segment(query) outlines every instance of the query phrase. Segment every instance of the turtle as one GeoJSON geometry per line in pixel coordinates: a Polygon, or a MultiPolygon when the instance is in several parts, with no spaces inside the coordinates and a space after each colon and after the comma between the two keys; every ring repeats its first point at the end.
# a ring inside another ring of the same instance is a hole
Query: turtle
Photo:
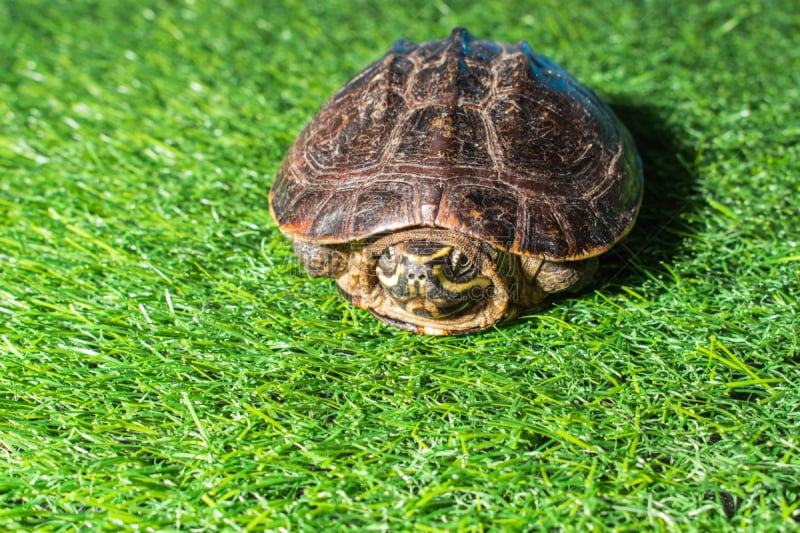
{"type": "Polygon", "coordinates": [[[535,52],[524,39],[513,44],[475,38],[466,28],[458,27],[445,39],[417,43],[399,39],[390,50],[334,93],[296,138],[276,173],[269,195],[270,210],[282,233],[291,239],[296,256],[310,275],[334,278],[342,297],[392,326],[423,334],[456,335],[483,330],[546,302],[551,294],[579,292],[592,282],[600,256],[631,231],[641,204],[643,191],[642,163],[631,135],[607,104],[552,60],[535,52]]]}

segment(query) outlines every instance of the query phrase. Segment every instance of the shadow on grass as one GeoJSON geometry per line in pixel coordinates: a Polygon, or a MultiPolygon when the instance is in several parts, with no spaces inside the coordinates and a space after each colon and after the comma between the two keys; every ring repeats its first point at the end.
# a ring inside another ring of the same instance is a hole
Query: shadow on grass
{"type": "Polygon", "coordinates": [[[697,153],[685,134],[676,125],[669,123],[668,116],[674,110],[652,106],[619,104],[612,106],[615,112],[632,133],[642,158],[645,186],[644,198],[636,224],[628,237],[601,259],[601,269],[597,276],[598,282],[611,287],[623,285],[637,284],[647,279],[648,274],[662,269],[661,264],[671,264],[686,235],[691,229],[684,216],[696,212],[703,206],[697,191],[696,161],[697,153]]]}

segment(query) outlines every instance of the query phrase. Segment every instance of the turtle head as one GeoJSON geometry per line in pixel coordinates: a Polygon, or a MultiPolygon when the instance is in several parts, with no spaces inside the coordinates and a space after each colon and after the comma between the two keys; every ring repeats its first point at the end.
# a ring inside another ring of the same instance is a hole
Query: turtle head
{"type": "Polygon", "coordinates": [[[397,306],[409,314],[425,318],[440,319],[460,314],[479,304],[489,295],[492,285],[490,278],[482,274],[478,264],[468,254],[452,245],[427,241],[409,241],[388,246],[379,257],[376,266],[376,275],[381,285],[397,306]]]}
{"type": "Polygon", "coordinates": [[[501,254],[492,246],[458,232],[436,228],[415,228],[387,235],[372,242],[352,261],[349,273],[337,279],[341,291],[355,304],[365,308],[378,318],[397,327],[421,333],[444,335],[460,334],[483,329],[509,316],[509,294],[505,277],[498,273],[498,262],[502,262],[501,254]]]}

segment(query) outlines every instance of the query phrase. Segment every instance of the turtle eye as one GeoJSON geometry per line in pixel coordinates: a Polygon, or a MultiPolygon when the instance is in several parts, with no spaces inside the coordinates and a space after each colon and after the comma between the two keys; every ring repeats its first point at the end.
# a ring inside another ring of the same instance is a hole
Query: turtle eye
{"type": "Polygon", "coordinates": [[[385,275],[391,275],[395,271],[397,263],[397,258],[394,246],[390,246],[382,253],[378,260],[378,265],[383,271],[385,275]]]}
{"type": "Polygon", "coordinates": [[[460,250],[454,249],[450,254],[448,258],[449,267],[452,274],[452,278],[460,278],[472,273],[474,266],[470,258],[460,250]]]}

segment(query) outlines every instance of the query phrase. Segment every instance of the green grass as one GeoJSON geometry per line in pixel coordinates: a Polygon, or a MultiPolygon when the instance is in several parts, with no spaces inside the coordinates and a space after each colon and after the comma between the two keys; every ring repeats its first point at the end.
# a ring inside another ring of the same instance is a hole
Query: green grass
{"type": "Polygon", "coordinates": [[[102,530],[448,531],[613,530],[789,531],[800,527],[800,149],[800,15],[790,2],[608,2],[593,8],[581,3],[425,2],[271,2],[10,0],[0,4],[0,529],[53,531],[102,530]],[[391,329],[342,301],[329,281],[305,278],[267,211],[267,192],[274,172],[294,136],[327,96],[399,38],[444,38],[458,24],[479,36],[511,41],[525,38],[611,102],[634,132],[645,160],[647,194],[634,234],[605,258],[594,290],[479,335],[431,339],[391,329]]]}

